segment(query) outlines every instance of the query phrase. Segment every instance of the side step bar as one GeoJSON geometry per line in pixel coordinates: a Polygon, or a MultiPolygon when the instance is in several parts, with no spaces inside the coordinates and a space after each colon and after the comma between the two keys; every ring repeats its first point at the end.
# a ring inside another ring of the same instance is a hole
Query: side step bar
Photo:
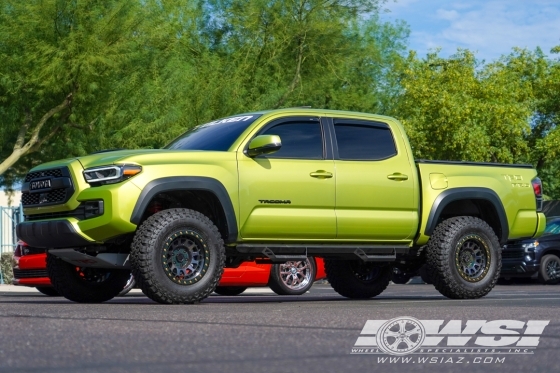
{"type": "Polygon", "coordinates": [[[354,259],[358,258],[366,262],[391,262],[396,260],[398,254],[407,254],[410,249],[408,245],[379,245],[357,244],[343,244],[339,245],[327,244],[317,244],[313,245],[299,244],[248,244],[244,243],[237,245],[236,249],[240,253],[250,255],[259,258],[265,258],[275,263],[304,260],[309,256],[337,257],[348,259],[354,259]]]}

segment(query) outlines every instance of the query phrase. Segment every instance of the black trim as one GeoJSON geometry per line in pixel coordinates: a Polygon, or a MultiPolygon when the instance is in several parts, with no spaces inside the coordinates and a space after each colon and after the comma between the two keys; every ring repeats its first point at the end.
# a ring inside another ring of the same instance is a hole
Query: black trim
{"type": "Polygon", "coordinates": [[[440,164],[463,165],[481,166],[498,167],[526,168],[531,168],[532,170],[533,166],[529,164],[508,164],[500,163],[480,162],[458,161],[450,161],[434,160],[430,160],[416,159],[415,162],[417,163],[440,164]]]}
{"type": "Polygon", "coordinates": [[[334,158],[335,160],[346,161],[376,162],[393,158],[399,155],[399,152],[393,131],[390,125],[384,122],[373,120],[348,118],[348,119],[336,117],[332,117],[328,124],[331,135],[331,139],[332,143],[334,158]],[[387,129],[389,130],[392,138],[395,151],[395,154],[386,157],[371,159],[373,158],[361,159],[341,159],[339,154],[335,126],[336,124],[340,124],[359,125],[387,129]]]}
{"type": "Polygon", "coordinates": [[[507,241],[509,234],[509,229],[507,217],[502,203],[498,195],[493,190],[486,188],[464,187],[466,188],[455,188],[446,190],[439,195],[434,202],[430,211],[424,234],[430,236],[436,227],[440,216],[446,206],[453,202],[463,200],[485,200],[490,202],[494,207],[500,221],[501,231],[500,243],[505,244],[507,241]]]}
{"type": "Polygon", "coordinates": [[[259,158],[284,159],[292,159],[297,160],[301,159],[308,160],[318,160],[333,159],[328,157],[333,155],[331,151],[329,151],[328,144],[326,140],[327,136],[326,130],[327,122],[325,122],[324,118],[319,116],[305,116],[298,115],[294,116],[288,116],[275,119],[261,127],[258,131],[247,143],[244,148],[243,152],[246,156],[250,157],[248,154],[248,148],[250,143],[253,139],[272,127],[284,123],[298,121],[315,121],[320,124],[322,135],[323,153],[322,158],[307,158],[279,157],[275,157],[274,153],[270,154],[262,154],[252,158],[259,158]]]}
{"type": "Polygon", "coordinates": [[[385,254],[406,254],[410,249],[408,245],[387,245],[342,243],[318,244],[288,244],[270,243],[266,244],[258,243],[244,243],[236,246],[236,250],[240,253],[258,255],[256,256],[268,257],[262,252],[268,249],[276,255],[305,255],[334,256],[348,254],[354,256],[357,249],[362,250],[366,255],[385,254]]]}
{"type": "Polygon", "coordinates": [[[16,226],[17,237],[32,247],[47,248],[58,248],[82,246],[89,245],[94,242],[87,240],[78,234],[70,222],[66,220],[48,220],[50,221],[28,222],[28,221],[20,223],[16,226]]]}
{"type": "Polygon", "coordinates": [[[130,221],[137,225],[140,223],[144,213],[147,208],[150,201],[159,193],[171,191],[204,190],[211,192],[218,198],[224,211],[226,219],[228,236],[226,240],[227,243],[236,242],[238,234],[236,216],[230,197],[225,187],[218,180],[206,177],[199,177],[179,176],[177,177],[167,177],[153,180],[144,187],[135,205],[130,221]]]}

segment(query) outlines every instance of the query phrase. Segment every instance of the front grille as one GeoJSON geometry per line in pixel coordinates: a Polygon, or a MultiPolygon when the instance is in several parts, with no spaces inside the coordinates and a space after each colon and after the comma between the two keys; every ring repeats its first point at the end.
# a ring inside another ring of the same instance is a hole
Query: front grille
{"type": "Polygon", "coordinates": [[[23,270],[14,268],[13,271],[13,275],[15,279],[35,278],[48,277],[47,270],[45,269],[31,269],[23,270]]]}
{"type": "Polygon", "coordinates": [[[29,182],[33,179],[48,177],[62,177],[63,175],[62,173],[62,169],[52,169],[50,170],[38,171],[36,172],[28,173],[25,179],[25,182],[29,182]]]}
{"type": "Polygon", "coordinates": [[[35,205],[49,203],[59,203],[65,201],[66,197],[67,189],[58,189],[45,193],[37,193],[33,194],[29,193],[22,193],[22,204],[25,206],[31,205],[35,205]]]}
{"type": "Polygon", "coordinates": [[[502,258],[505,259],[511,259],[524,258],[526,254],[525,253],[524,251],[509,251],[506,250],[502,251],[502,258]]]}
{"type": "Polygon", "coordinates": [[[59,212],[28,215],[24,216],[26,221],[32,221],[49,219],[64,218],[75,218],[78,220],[84,220],[102,215],[104,212],[104,205],[103,201],[85,201],[80,204],[76,210],[59,212]]]}
{"type": "Polygon", "coordinates": [[[63,204],[69,200],[75,191],[69,171],[67,167],[32,172],[28,174],[22,187],[22,205],[25,207],[33,207],[63,204]],[[32,190],[31,187],[43,182],[48,184],[41,189],[32,190]]]}

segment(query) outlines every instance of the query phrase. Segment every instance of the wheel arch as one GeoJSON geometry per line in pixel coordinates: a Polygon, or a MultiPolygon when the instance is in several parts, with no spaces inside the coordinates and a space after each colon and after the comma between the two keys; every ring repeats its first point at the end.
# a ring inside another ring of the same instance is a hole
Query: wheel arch
{"type": "Polygon", "coordinates": [[[430,211],[424,232],[426,236],[431,236],[437,225],[443,220],[457,216],[473,216],[478,217],[487,222],[492,228],[498,237],[501,245],[506,244],[509,234],[509,229],[507,217],[502,203],[499,197],[493,190],[486,188],[455,188],[446,190],[439,195],[434,202],[430,211]]]}
{"type": "Polygon", "coordinates": [[[134,224],[138,225],[145,219],[150,203],[158,197],[164,194],[174,195],[183,204],[198,211],[198,209],[189,204],[190,202],[185,200],[185,192],[190,196],[201,197],[207,204],[211,205],[214,214],[218,221],[214,221],[226,243],[236,242],[238,234],[237,222],[234,208],[228,193],[222,183],[215,179],[206,177],[178,176],[180,177],[166,177],[153,180],[146,185],[142,191],[134,207],[130,220],[134,224]]]}

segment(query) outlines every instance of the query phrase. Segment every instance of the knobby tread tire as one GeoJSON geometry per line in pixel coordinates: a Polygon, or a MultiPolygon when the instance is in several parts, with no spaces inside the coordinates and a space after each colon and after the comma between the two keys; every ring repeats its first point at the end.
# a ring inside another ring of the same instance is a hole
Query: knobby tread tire
{"type": "Polygon", "coordinates": [[[107,301],[117,296],[127,282],[131,271],[122,269],[111,269],[109,277],[105,281],[98,283],[85,281],[79,278],[76,269],[78,267],[65,261],[47,252],[47,271],[52,284],[54,288],[59,294],[72,301],[80,303],[99,303],[107,301]]]}
{"type": "Polygon", "coordinates": [[[316,276],[317,272],[315,259],[311,257],[308,257],[311,267],[312,272],[311,277],[311,281],[303,288],[296,290],[291,289],[286,286],[283,282],[281,278],[280,271],[280,264],[273,264],[271,270],[270,277],[268,285],[277,295],[301,295],[307,292],[312,286],[316,276]]]}
{"type": "Polygon", "coordinates": [[[177,208],[160,211],[148,218],[138,229],[132,242],[130,259],[132,268],[132,272],[138,285],[146,296],[159,303],[168,304],[191,304],[199,302],[209,296],[215,289],[222,276],[226,258],[223,240],[217,228],[209,218],[196,211],[183,208],[177,208]],[[210,264],[208,270],[199,281],[191,285],[180,285],[175,283],[165,275],[160,258],[163,242],[170,233],[180,229],[194,229],[200,234],[210,250],[210,264]]]}
{"type": "Polygon", "coordinates": [[[380,272],[374,282],[365,282],[358,278],[354,272],[351,261],[341,260],[325,259],[325,269],[328,281],[336,292],[345,297],[355,299],[368,299],[376,296],[382,293],[387,287],[391,279],[392,273],[392,267],[388,265],[379,267],[380,272]]]}
{"type": "Polygon", "coordinates": [[[432,271],[430,276],[435,288],[443,295],[452,299],[476,299],[487,295],[494,287],[500,275],[501,267],[501,251],[498,239],[492,228],[484,221],[478,218],[469,216],[461,216],[448,219],[440,223],[436,228],[428,243],[427,256],[427,264],[432,271]],[[477,234],[489,247],[491,256],[488,272],[479,282],[469,282],[461,278],[453,261],[458,242],[468,234],[477,234]]]}

